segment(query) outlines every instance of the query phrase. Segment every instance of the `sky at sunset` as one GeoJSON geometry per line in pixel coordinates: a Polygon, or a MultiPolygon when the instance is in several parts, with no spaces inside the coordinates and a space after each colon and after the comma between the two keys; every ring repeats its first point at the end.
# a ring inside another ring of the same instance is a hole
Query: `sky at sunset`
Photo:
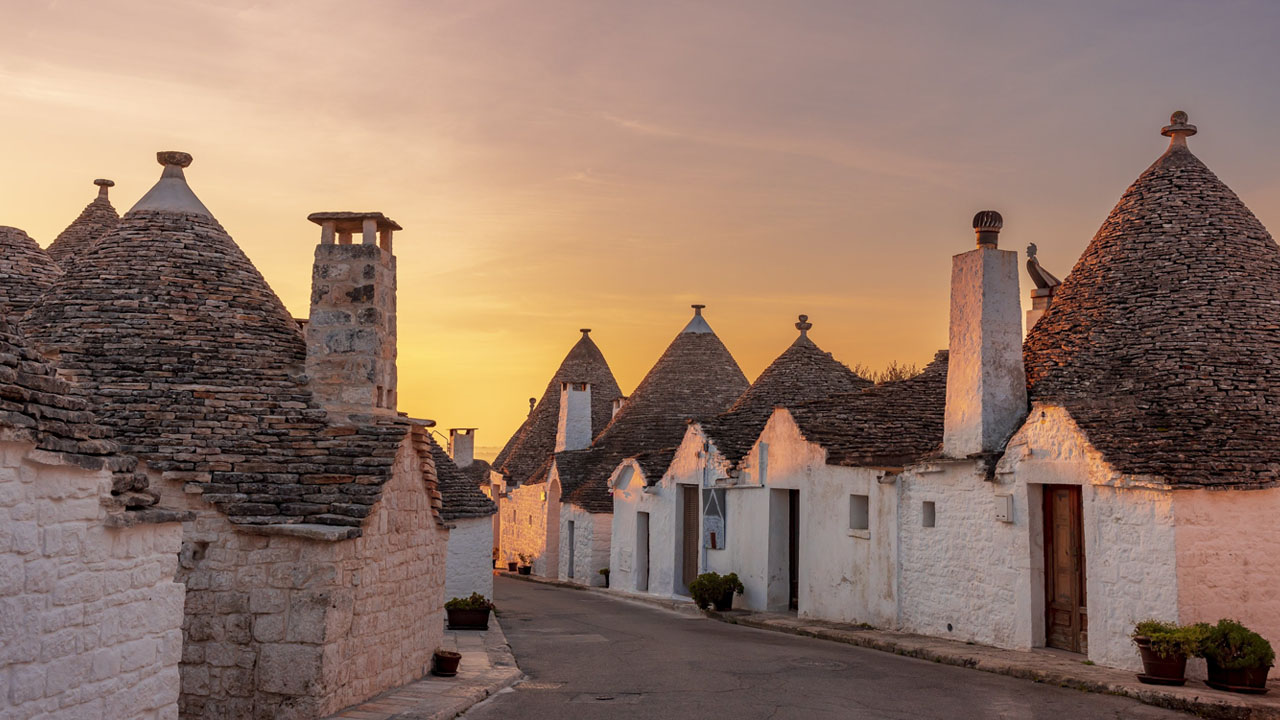
{"type": "Polygon", "coordinates": [[[46,246],[93,197],[96,176],[115,179],[112,200],[122,214],[160,177],[155,150],[190,151],[189,183],[297,316],[306,316],[312,255],[320,230],[304,218],[317,210],[378,210],[398,221],[400,408],[448,426],[479,426],[478,445],[496,450],[516,428],[583,326],[590,327],[625,393],[632,390],[698,304],[751,379],[793,340],[797,313],[810,315],[813,339],[848,364],[926,363],[945,344],[950,256],[974,247],[970,219],[977,209],[998,209],[1006,218],[1001,247],[1020,250],[1035,241],[1043,265],[1062,278],[1128,184],[1165,149],[1159,129],[1178,108],[1201,130],[1189,145],[1274,232],[1280,231],[1280,42],[1280,2],[1107,1],[1103,2],[698,2],[330,0],[259,2],[0,0],[0,158],[0,224],[21,227],[46,246]]]}

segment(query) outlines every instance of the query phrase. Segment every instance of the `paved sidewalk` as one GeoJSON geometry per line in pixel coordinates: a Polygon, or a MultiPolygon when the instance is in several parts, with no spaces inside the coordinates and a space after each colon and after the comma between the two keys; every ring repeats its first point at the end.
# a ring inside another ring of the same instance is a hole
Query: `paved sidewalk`
{"type": "Polygon", "coordinates": [[[497,617],[491,616],[488,631],[445,631],[442,647],[460,652],[462,657],[458,675],[452,679],[429,675],[420,680],[385,692],[363,703],[346,709],[326,720],[450,720],[480,701],[513,684],[522,677],[497,617]]]}
{"type": "Polygon", "coordinates": [[[591,588],[558,580],[502,573],[523,580],[572,588],[626,600],[637,601],[683,612],[701,614],[723,622],[827,640],[958,666],[1092,692],[1127,696],[1148,704],[1222,720],[1280,720],[1280,697],[1249,695],[1217,691],[1196,680],[1189,680],[1183,688],[1140,684],[1133,672],[1086,664],[1080,655],[1044,649],[1027,651],[1007,650],[937,638],[802,618],[789,614],[736,610],[725,612],[701,611],[689,600],[643,595],[602,588],[591,588]]]}

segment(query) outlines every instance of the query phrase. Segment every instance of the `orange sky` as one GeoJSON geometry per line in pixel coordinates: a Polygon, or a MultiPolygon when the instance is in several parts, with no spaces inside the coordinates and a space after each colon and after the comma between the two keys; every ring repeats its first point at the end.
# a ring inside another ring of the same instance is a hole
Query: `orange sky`
{"type": "Polygon", "coordinates": [[[1180,107],[1201,130],[1191,146],[1274,231],[1280,227],[1280,146],[1277,142],[1280,7],[1272,3],[1114,2],[1079,3],[829,2],[336,2],[50,1],[6,2],[0,12],[7,40],[0,48],[0,223],[21,227],[46,246],[94,195],[93,177],[114,178],[113,201],[122,213],[157,180],[156,149],[191,151],[190,183],[296,315],[305,315],[315,228],[304,217],[321,210],[380,210],[406,227],[398,236],[401,409],[451,425],[479,426],[479,446],[498,447],[515,428],[582,327],[589,327],[628,393],[687,319],[690,302],[706,302],[708,319],[752,378],[792,340],[796,313],[811,315],[814,339],[848,364],[924,363],[945,344],[949,256],[972,247],[971,216],[978,209],[997,208],[1007,219],[1001,245],[1020,250],[1034,240],[1044,266],[1063,277],[1126,185],[1164,149],[1158,128],[1180,107]]]}

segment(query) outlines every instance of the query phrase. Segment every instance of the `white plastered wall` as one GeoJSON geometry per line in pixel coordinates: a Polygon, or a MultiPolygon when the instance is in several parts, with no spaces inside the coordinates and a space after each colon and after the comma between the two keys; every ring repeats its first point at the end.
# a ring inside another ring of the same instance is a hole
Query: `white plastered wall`
{"type": "Polygon", "coordinates": [[[610,550],[612,515],[607,513],[592,513],[571,504],[563,503],[560,509],[560,524],[559,579],[590,586],[604,586],[604,579],[599,571],[610,566],[610,550]],[[573,577],[569,576],[570,558],[573,562],[573,577]],[[568,528],[571,521],[573,525],[572,535],[568,528]],[[571,541],[574,545],[572,552],[568,549],[571,541]]]}
{"type": "Polygon", "coordinates": [[[472,518],[463,518],[452,521],[448,537],[448,544],[445,598],[466,597],[474,592],[492,598],[493,592],[493,566],[491,558],[493,522],[491,516],[472,518]]]}
{"type": "Polygon", "coordinates": [[[610,563],[610,587],[625,592],[637,592],[671,597],[675,591],[675,491],[661,484],[646,488],[647,480],[638,464],[628,459],[615,472],[610,481],[613,488],[614,512],[611,524],[610,563]],[[637,520],[639,513],[648,513],[648,542],[643,546],[637,520]],[[647,578],[640,577],[647,563],[647,578]]]}
{"type": "Polygon", "coordinates": [[[1150,617],[1174,618],[1178,615],[1172,494],[1115,472],[1092,447],[1063,408],[1036,403],[1028,419],[1010,441],[991,483],[976,460],[928,463],[910,468],[900,476],[902,499],[900,506],[900,616],[903,630],[1009,648],[1030,648],[1044,644],[1044,571],[1041,487],[1046,484],[1081,485],[1082,493],[1090,661],[1127,669],[1141,666],[1129,636],[1134,621],[1150,617]],[[1003,496],[1013,496],[1012,522],[997,521],[995,509],[1003,496]],[[935,528],[922,527],[922,503],[935,502],[935,528]]]}
{"type": "Polygon", "coordinates": [[[124,528],[107,528],[101,500],[110,493],[111,475],[49,460],[47,453],[33,453],[31,443],[0,441],[0,718],[176,718],[178,709],[184,587],[173,580],[183,533],[180,523],[142,524],[124,528]]]}

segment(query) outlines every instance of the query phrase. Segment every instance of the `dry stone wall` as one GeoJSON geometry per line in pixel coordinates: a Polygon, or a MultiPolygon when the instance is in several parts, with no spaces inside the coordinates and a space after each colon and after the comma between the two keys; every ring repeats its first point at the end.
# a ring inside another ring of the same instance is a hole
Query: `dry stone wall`
{"type": "MultiPolygon", "coordinates": [[[[284,720],[320,717],[423,675],[441,638],[447,531],[436,523],[414,447],[406,440],[396,458],[391,477],[358,538],[334,541],[321,538],[346,529],[311,526],[257,529],[233,527],[226,517],[188,494],[187,502],[200,516],[186,527],[178,574],[188,587],[182,670],[182,715],[188,718],[266,717],[284,720]]],[[[166,483],[166,501],[172,504],[184,496],[177,483],[166,483]]]]}
{"type": "Polygon", "coordinates": [[[183,587],[173,580],[182,531],[179,523],[143,524],[119,528],[107,527],[101,499],[110,493],[112,481],[109,472],[32,461],[29,443],[0,442],[0,717],[15,720],[29,718],[108,718],[123,720],[177,717],[178,665],[182,645],[183,587]]]}

